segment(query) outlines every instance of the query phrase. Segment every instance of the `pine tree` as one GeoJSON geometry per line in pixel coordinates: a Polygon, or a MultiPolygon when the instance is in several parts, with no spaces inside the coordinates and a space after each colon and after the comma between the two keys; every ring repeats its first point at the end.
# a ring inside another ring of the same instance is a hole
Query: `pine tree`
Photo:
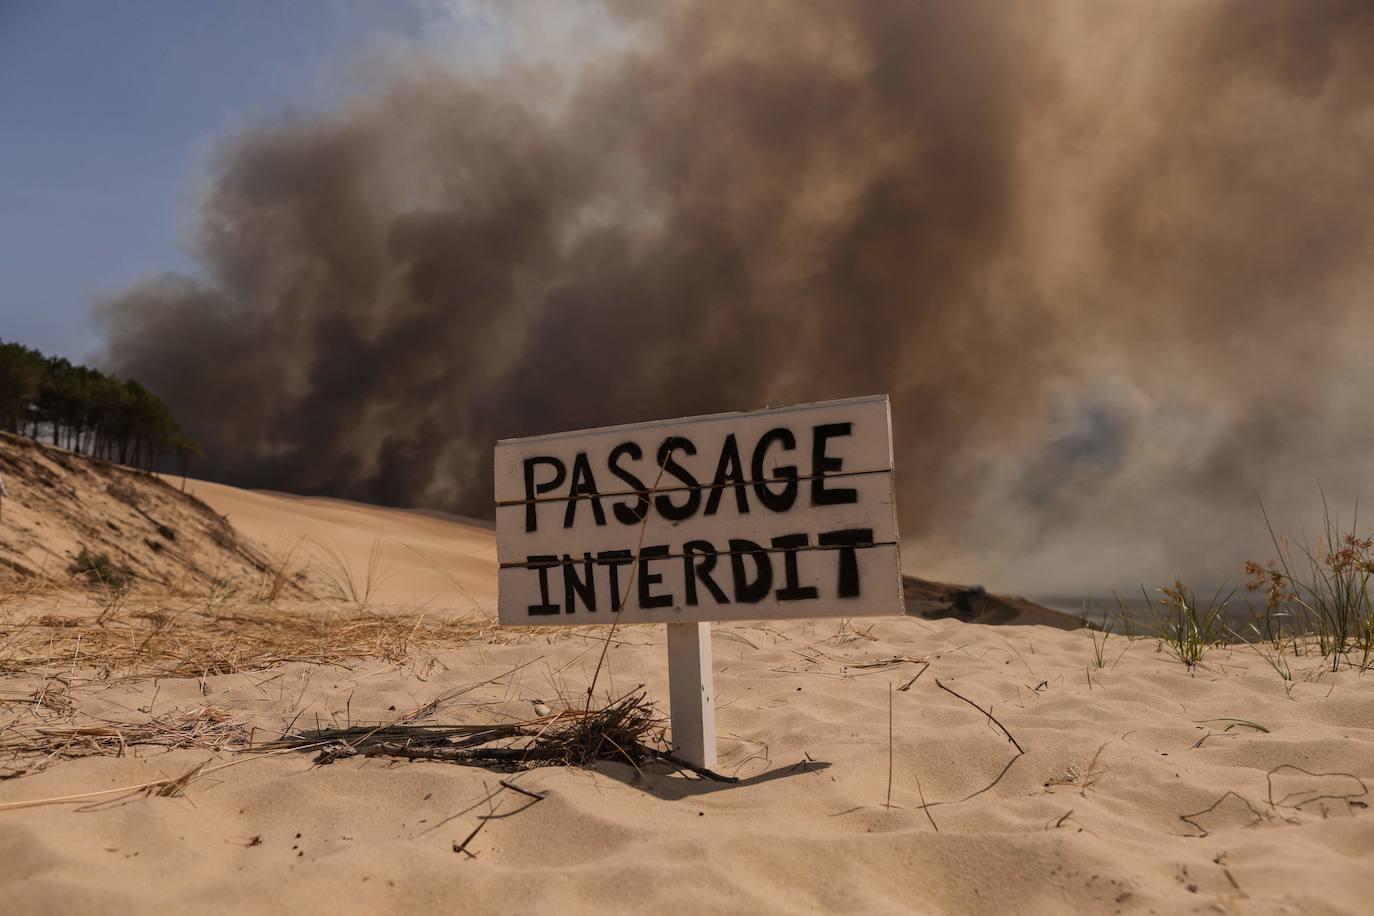
{"type": "Polygon", "coordinates": [[[200,443],[186,435],[165,402],[135,380],[123,380],[61,358],[46,358],[37,351],[19,344],[0,341],[0,429],[53,443],[70,450],[150,470],[168,455],[179,458],[184,475],[189,459],[204,456],[200,443]]]}

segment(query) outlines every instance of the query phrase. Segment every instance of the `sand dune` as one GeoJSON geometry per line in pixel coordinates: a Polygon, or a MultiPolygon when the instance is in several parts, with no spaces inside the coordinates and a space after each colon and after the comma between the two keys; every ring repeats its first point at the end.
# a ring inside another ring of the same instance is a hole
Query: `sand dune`
{"type": "Polygon", "coordinates": [[[389,509],[341,500],[246,490],[192,479],[186,489],[226,517],[238,532],[264,546],[276,558],[294,557],[296,562],[311,561],[320,572],[338,577],[346,569],[358,590],[369,589],[369,604],[471,610],[476,604],[494,613],[496,596],[496,543],[490,523],[436,512],[389,509]]]}
{"type": "MultiPolygon", "coordinates": [[[[0,517],[0,574],[63,580],[82,554],[104,557],[103,574],[174,588],[195,581],[208,588],[213,583],[243,583],[260,581],[268,560],[252,543],[241,540],[230,526],[202,503],[180,492],[180,478],[168,481],[106,461],[39,443],[21,436],[0,432],[0,471],[8,485],[0,517]]],[[[87,569],[88,576],[100,570],[87,569]]]]}
{"type": "MultiPolygon", "coordinates": [[[[515,784],[548,796],[540,803],[499,787],[506,774],[442,763],[352,759],[321,766],[295,751],[263,757],[188,749],[58,761],[41,772],[0,782],[0,804],[128,786],[209,764],[184,795],[0,811],[0,890],[7,912],[479,912],[1362,913],[1374,898],[1374,820],[1367,788],[1374,780],[1374,680],[1355,671],[1324,672],[1315,658],[1292,659],[1297,681],[1288,684],[1250,649],[1213,651],[1194,675],[1146,640],[1110,639],[1099,670],[1087,632],[905,618],[714,627],[721,769],[743,779],[728,786],[671,773],[666,766],[533,769],[515,776],[515,784]],[[1025,754],[981,711],[950,690],[992,713],[1025,754]]],[[[73,676],[67,694],[86,712],[122,721],[208,706],[229,711],[274,736],[289,722],[385,722],[446,696],[427,721],[488,722],[534,717],[536,703],[578,696],[589,682],[604,631],[494,632],[490,638],[393,663],[373,659],[343,667],[290,664],[247,673],[109,682],[73,676]]],[[[277,551],[309,536],[363,566],[380,532],[391,571],[379,594],[393,603],[461,609],[469,596],[488,607],[494,598],[492,534],[473,524],[328,500],[299,499],[195,483],[195,492],[247,534],[277,551]]],[[[617,634],[599,687],[616,695],[643,684],[652,699],[666,698],[663,634],[657,627],[627,627],[617,634]]],[[[14,672],[2,683],[6,704],[17,704],[43,682],[14,672]]],[[[11,620],[35,599],[15,599],[3,611],[11,620]]]]}

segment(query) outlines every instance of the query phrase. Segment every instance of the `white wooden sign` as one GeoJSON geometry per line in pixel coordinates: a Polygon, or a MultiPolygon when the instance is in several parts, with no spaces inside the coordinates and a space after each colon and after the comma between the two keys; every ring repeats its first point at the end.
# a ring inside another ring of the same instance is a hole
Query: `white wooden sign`
{"type": "MultiPolygon", "coordinates": [[[[637,424],[501,441],[496,446],[495,471],[500,623],[519,626],[630,623],[668,623],[674,740],[683,729],[681,710],[692,693],[710,694],[709,621],[902,614],[903,610],[888,398],[875,396],[788,407],[637,424]],[[684,667],[697,669],[688,692],[684,667]]],[[[700,766],[715,756],[713,735],[700,755],[681,752],[700,766]]],[[[690,702],[700,719],[713,729],[709,704],[690,702]]]]}

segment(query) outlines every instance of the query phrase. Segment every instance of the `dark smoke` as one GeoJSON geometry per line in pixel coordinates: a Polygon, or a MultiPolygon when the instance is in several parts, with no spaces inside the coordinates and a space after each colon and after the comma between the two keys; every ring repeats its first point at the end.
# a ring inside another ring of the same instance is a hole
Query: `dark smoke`
{"type": "Polygon", "coordinates": [[[201,473],[243,485],[491,515],[491,448],[497,437],[876,392],[893,395],[905,557],[914,569],[1046,589],[1186,573],[1234,577],[1258,527],[1257,491],[1279,507],[1301,508],[1321,483],[1348,496],[1371,465],[1369,298],[1374,242],[1374,6],[1357,0],[1193,4],[788,2],[657,4],[622,13],[634,41],[591,61],[560,103],[541,103],[514,81],[460,76],[428,63],[337,115],[266,123],[225,143],[204,205],[197,248],[205,278],[153,277],[104,306],[110,369],[139,378],[172,403],[211,455],[201,473]]]}

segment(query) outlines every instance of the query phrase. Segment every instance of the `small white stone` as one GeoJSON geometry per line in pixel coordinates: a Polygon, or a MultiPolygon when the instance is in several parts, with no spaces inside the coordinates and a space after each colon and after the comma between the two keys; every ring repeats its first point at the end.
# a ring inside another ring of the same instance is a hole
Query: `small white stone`
{"type": "Polygon", "coordinates": [[[537,715],[542,717],[551,715],[552,711],[548,706],[542,703],[539,703],[534,706],[534,711],[537,715]]]}

